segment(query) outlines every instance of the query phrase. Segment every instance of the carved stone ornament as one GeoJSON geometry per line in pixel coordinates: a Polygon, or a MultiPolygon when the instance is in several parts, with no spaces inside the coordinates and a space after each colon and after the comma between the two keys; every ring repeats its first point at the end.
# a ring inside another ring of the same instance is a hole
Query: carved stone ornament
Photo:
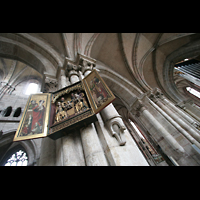
{"type": "Polygon", "coordinates": [[[130,111],[135,115],[139,117],[140,116],[140,112],[141,112],[146,109],[146,108],[143,103],[142,100],[136,98],[132,105],[131,104],[131,108],[130,111]]]}
{"type": "Polygon", "coordinates": [[[160,89],[156,88],[154,88],[153,91],[153,93],[157,99],[158,98],[163,99],[164,98],[164,94],[162,93],[160,89]]]}
{"type": "Polygon", "coordinates": [[[126,129],[122,120],[121,117],[117,116],[118,117],[113,118],[107,122],[107,126],[109,129],[113,137],[114,136],[116,138],[119,143],[120,147],[121,146],[125,145],[126,141],[125,139],[124,132],[126,129]]]}
{"type": "Polygon", "coordinates": [[[149,98],[151,100],[155,103],[158,101],[153,93],[150,93],[149,98]]]}

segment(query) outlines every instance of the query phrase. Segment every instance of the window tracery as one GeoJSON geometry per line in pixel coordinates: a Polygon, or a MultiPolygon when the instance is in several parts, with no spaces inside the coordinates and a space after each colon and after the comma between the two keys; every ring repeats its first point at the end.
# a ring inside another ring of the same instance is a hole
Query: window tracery
{"type": "Polygon", "coordinates": [[[26,152],[20,149],[19,150],[12,154],[7,160],[4,166],[27,166],[28,162],[28,157],[26,152]]]}

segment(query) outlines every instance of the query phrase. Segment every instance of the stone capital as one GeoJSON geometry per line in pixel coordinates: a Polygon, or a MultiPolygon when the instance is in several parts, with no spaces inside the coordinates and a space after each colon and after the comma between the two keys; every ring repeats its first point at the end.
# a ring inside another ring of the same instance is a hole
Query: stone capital
{"type": "Polygon", "coordinates": [[[157,88],[154,88],[152,93],[154,94],[156,98],[165,99],[165,98],[161,90],[157,88]]]}
{"type": "Polygon", "coordinates": [[[186,102],[182,101],[178,103],[177,102],[176,106],[181,108],[184,109],[185,107],[185,103],[186,102]]]}
{"type": "Polygon", "coordinates": [[[92,71],[95,66],[96,66],[95,62],[91,61],[87,59],[81,58],[79,64],[80,67],[83,74],[85,74],[86,71],[92,71]]]}
{"type": "Polygon", "coordinates": [[[152,100],[155,104],[158,100],[152,92],[151,94],[148,95],[150,96],[148,96],[150,100],[152,100]]]}
{"type": "Polygon", "coordinates": [[[77,75],[78,77],[79,71],[81,71],[83,75],[84,75],[86,71],[92,71],[93,69],[96,65],[96,60],[92,58],[86,56],[79,53],[78,54],[78,55],[76,59],[77,60],[73,60],[75,61],[66,58],[66,64],[65,66],[66,76],[70,77],[72,75],[77,75]]]}
{"type": "Polygon", "coordinates": [[[131,106],[131,111],[134,115],[138,115],[139,117],[140,112],[144,112],[142,111],[146,110],[146,108],[142,101],[141,100],[136,98],[132,105],[131,106]]]}

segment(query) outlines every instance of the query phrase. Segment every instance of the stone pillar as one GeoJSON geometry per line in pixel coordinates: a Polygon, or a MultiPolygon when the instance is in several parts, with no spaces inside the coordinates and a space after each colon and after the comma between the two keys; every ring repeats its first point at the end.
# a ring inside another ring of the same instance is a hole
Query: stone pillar
{"type": "MultiPolygon", "coordinates": [[[[196,123],[192,118],[185,113],[179,109],[174,105],[167,99],[165,97],[161,92],[159,89],[155,88],[153,92],[153,93],[156,97],[161,99],[166,105],[174,111],[178,113],[181,117],[186,120],[193,125],[196,123]]],[[[178,114],[177,117],[179,118],[178,114]]]]}
{"type": "Polygon", "coordinates": [[[70,83],[67,79],[67,78],[65,74],[65,70],[61,69],[60,76],[60,84],[61,88],[58,89],[61,89],[62,88],[70,85],[70,83]]]}
{"type": "Polygon", "coordinates": [[[80,132],[79,131],[75,131],[61,138],[61,146],[63,153],[63,161],[62,165],[65,166],[85,166],[85,160],[84,158],[82,144],[80,136],[80,132]]]}
{"type": "Polygon", "coordinates": [[[56,150],[55,141],[47,137],[46,138],[42,138],[40,154],[39,162],[39,166],[55,166],[56,164],[55,159],[56,153],[55,155],[56,150]]]}
{"type": "MultiPolygon", "coordinates": [[[[60,138],[55,141],[56,143],[56,166],[63,166],[64,164],[63,165],[64,161],[63,150],[64,149],[63,145],[62,138],[60,138]]],[[[58,89],[62,89],[62,88],[70,85],[71,84],[65,75],[65,71],[62,69],[60,69],[60,71],[58,75],[58,89]]]]}
{"type": "MultiPolygon", "coordinates": [[[[57,149],[56,154],[57,154],[56,159],[56,165],[69,166],[85,166],[85,161],[84,157],[82,144],[81,140],[80,133],[79,131],[75,131],[72,133],[68,134],[65,136],[61,138],[56,140],[57,149]]],[[[78,72],[74,70],[70,70],[69,72],[68,70],[68,76],[71,84],[78,82],[79,80],[78,72]]],[[[61,88],[65,87],[65,85],[69,85],[67,83],[67,78],[62,78],[61,84],[61,88]]]]}
{"type": "MultiPolygon", "coordinates": [[[[107,166],[108,164],[102,148],[99,139],[97,132],[93,123],[91,123],[91,124],[86,127],[85,127],[80,130],[82,143],[83,145],[84,152],[87,166],[107,166]]],[[[88,62],[84,61],[83,60],[83,64],[82,73],[84,77],[88,75],[91,72],[92,68],[93,67],[87,67],[88,62]]]]}
{"type": "Polygon", "coordinates": [[[136,114],[138,112],[143,115],[148,122],[156,129],[158,134],[161,134],[164,139],[168,142],[173,149],[179,151],[177,152],[183,153],[185,152],[182,146],[179,145],[179,144],[173,137],[154,117],[147,109],[143,104],[142,101],[137,99],[131,106],[132,112],[136,114]]]}
{"type": "MultiPolygon", "coordinates": [[[[176,113],[171,110],[166,106],[163,104],[159,98],[158,97],[155,101],[156,104],[164,111],[176,122],[184,129],[194,138],[199,142],[200,142],[200,135],[191,127],[180,118],[176,113]]],[[[187,116],[188,120],[191,119],[189,120],[193,120],[187,116]]],[[[168,101],[164,98],[167,101],[165,102],[170,102],[168,101]]],[[[177,107],[176,109],[178,109],[177,107]]]]}
{"type": "Polygon", "coordinates": [[[191,143],[196,145],[199,149],[200,148],[200,144],[186,131],[174,120],[165,112],[157,105],[156,104],[157,100],[158,101],[154,96],[152,93],[149,97],[149,103],[159,112],[173,125],[176,129],[188,139],[191,143]]]}
{"type": "Polygon", "coordinates": [[[124,130],[126,130],[125,126],[121,118],[121,117],[116,110],[112,103],[111,103],[101,111],[101,115],[107,127],[112,135],[113,136],[116,138],[119,143],[120,146],[122,146],[126,144],[126,142],[124,134],[124,130]]]}
{"type": "Polygon", "coordinates": [[[186,112],[196,120],[199,122],[197,123],[196,121],[194,124],[195,127],[199,129],[200,129],[200,123],[199,125],[200,119],[200,108],[194,104],[192,100],[189,100],[180,102],[179,103],[175,105],[177,106],[184,110],[186,112]]]}
{"type": "MultiPolygon", "coordinates": [[[[110,104],[101,111],[101,115],[97,114],[98,121],[96,122],[94,127],[92,123],[93,130],[91,130],[91,136],[87,135],[87,139],[94,137],[95,133],[95,128],[96,127],[98,134],[98,138],[97,136],[95,141],[93,138],[93,144],[100,146],[100,141],[103,148],[102,152],[98,155],[99,157],[97,160],[104,157],[104,151],[110,166],[114,166],[118,165],[119,166],[128,165],[132,166],[137,165],[148,165],[148,164],[142,154],[126,129],[121,117],[116,110],[112,104],[110,104]],[[126,141],[125,133],[127,134],[128,143],[125,147],[126,141]],[[111,137],[111,135],[115,137],[111,137]],[[101,117],[102,114],[102,118],[101,117]]],[[[85,77],[89,74],[95,65],[94,63],[83,60],[82,65],[82,73],[85,77]]],[[[84,140],[82,137],[83,147],[85,147],[84,140]]],[[[106,159],[100,161],[106,164],[106,159]]],[[[81,133],[81,137],[85,135],[81,133]]],[[[91,154],[93,154],[92,152],[91,150],[91,154]]],[[[86,127],[89,128],[91,127],[86,127]]]]}
{"type": "Polygon", "coordinates": [[[40,155],[38,163],[39,166],[55,166],[56,164],[56,142],[50,138],[48,137],[44,137],[46,138],[41,138],[42,142],[41,140],[41,146],[40,155]]]}
{"type": "Polygon", "coordinates": [[[79,80],[78,73],[74,71],[73,70],[70,74],[70,81],[72,84],[78,82],[79,80]]]}
{"type": "Polygon", "coordinates": [[[83,146],[84,153],[87,166],[108,166],[105,156],[100,143],[98,136],[93,123],[91,123],[91,124],[86,127],[85,127],[80,130],[81,134],[81,138],[83,146]]]}
{"type": "Polygon", "coordinates": [[[102,120],[101,114],[97,114],[98,121],[96,122],[95,123],[96,129],[98,130],[98,134],[107,159],[110,165],[113,166],[147,166],[149,165],[145,158],[139,149],[132,137],[129,133],[127,129],[124,130],[124,135],[126,143],[126,145],[120,146],[119,143],[116,138],[112,137],[111,133],[103,119],[102,120]]]}

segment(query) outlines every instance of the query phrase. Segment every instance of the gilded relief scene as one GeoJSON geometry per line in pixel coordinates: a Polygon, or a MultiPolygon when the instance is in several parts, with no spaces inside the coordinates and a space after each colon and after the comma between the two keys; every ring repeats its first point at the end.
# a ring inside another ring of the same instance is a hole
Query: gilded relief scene
{"type": "Polygon", "coordinates": [[[63,95],[57,99],[55,105],[56,105],[56,109],[54,121],[54,124],[60,122],[64,120],[69,119],[84,112],[90,108],[88,102],[86,95],[84,91],[80,89],[76,89],[69,93],[63,95]]]}
{"type": "Polygon", "coordinates": [[[21,131],[18,136],[26,136],[43,133],[43,128],[45,117],[46,104],[47,98],[46,96],[38,95],[36,96],[32,96],[32,97],[29,102],[27,109],[27,110],[24,121],[22,125],[21,131]]]}

